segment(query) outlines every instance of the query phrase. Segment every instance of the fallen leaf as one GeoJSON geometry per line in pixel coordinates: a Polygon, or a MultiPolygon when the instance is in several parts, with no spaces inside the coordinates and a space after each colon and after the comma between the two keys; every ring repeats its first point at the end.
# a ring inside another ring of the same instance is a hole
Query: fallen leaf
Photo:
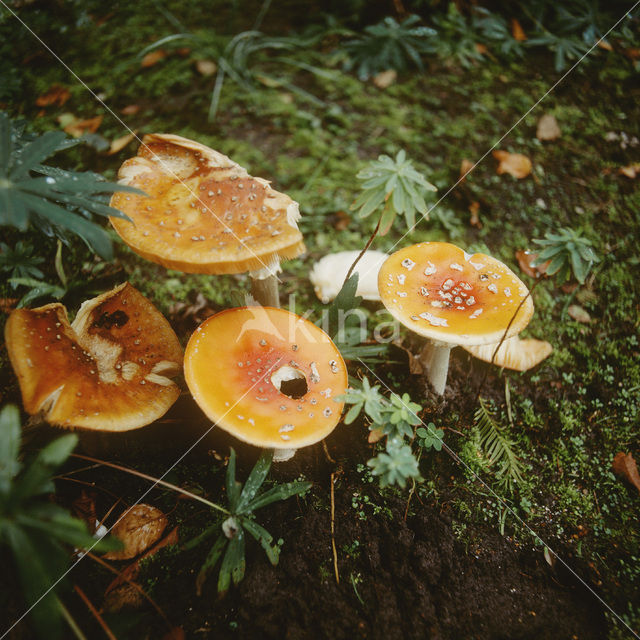
{"type": "Polygon", "coordinates": [[[623,54],[633,61],[640,59],[640,48],[632,48],[634,47],[630,48],[623,49],[623,54]]]}
{"type": "Polygon", "coordinates": [[[124,543],[124,548],[119,551],[107,552],[103,557],[110,560],[124,560],[133,558],[146,550],[159,540],[167,524],[167,518],[160,510],[150,505],[142,503],[130,508],[123,514],[112,530],[112,535],[124,543]]]}
{"type": "Polygon", "coordinates": [[[589,314],[585,309],[578,305],[570,305],[568,308],[568,313],[571,318],[581,323],[588,324],[591,322],[591,318],[589,314]]]}
{"type": "Polygon", "coordinates": [[[480,205],[478,201],[473,201],[469,206],[469,210],[471,214],[470,221],[470,225],[475,227],[479,229],[483,226],[480,220],[479,215],[480,205]]]}
{"type": "Polygon", "coordinates": [[[549,264],[549,260],[539,265],[535,265],[538,255],[537,253],[533,253],[527,250],[519,250],[515,252],[515,256],[522,271],[527,275],[536,279],[545,274],[549,264]]]}
{"type": "Polygon", "coordinates": [[[483,44],[479,43],[475,43],[475,48],[478,53],[482,55],[487,55],[489,51],[487,47],[483,44]]]}
{"type": "Polygon", "coordinates": [[[573,293],[579,286],[579,285],[576,281],[572,281],[564,284],[560,287],[563,292],[569,294],[573,293]]]}
{"type": "Polygon", "coordinates": [[[333,226],[336,230],[341,231],[346,230],[350,223],[351,219],[349,215],[344,211],[340,210],[341,211],[337,211],[334,217],[335,219],[333,226]]]}
{"type": "Polygon", "coordinates": [[[536,136],[539,140],[546,141],[551,141],[556,139],[561,136],[561,131],[555,117],[551,114],[544,114],[538,122],[536,136]]]}
{"type": "Polygon", "coordinates": [[[614,472],[625,479],[631,484],[640,492],[640,475],[638,471],[637,465],[631,453],[618,452],[614,458],[612,466],[614,472]]]}
{"type": "Polygon", "coordinates": [[[518,179],[522,179],[528,176],[532,170],[532,164],[529,158],[522,154],[516,153],[512,153],[502,150],[494,150],[493,155],[499,162],[496,172],[499,175],[506,173],[518,179]]]}
{"type": "Polygon", "coordinates": [[[547,547],[545,546],[543,553],[546,562],[553,568],[556,562],[556,557],[554,553],[547,547]]]}
{"type": "Polygon", "coordinates": [[[370,430],[368,437],[368,442],[372,444],[378,442],[383,436],[384,438],[384,433],[382,429],[376,428],[370,430]]]}
{"type": "Polygon", "coordinates": [[[375,86],[381,89],[385,89],[392,85],[396,81],[397,77],[397,72],[392,69],[378,73],[373,79],[373,82],[375,86]]]}
{"type": "Polygon", "coordinates": [[[103,603],[104,610],[109,613],[116,613],[126,608],[135,609],[139,608],[144,603],[144,597],[139,587],[131,583],[127,582],[106,594],[103,603]]]}
{"type": "Polygon", "coordinates": [[[133,132],[117,138],[111,142],[109,150],[107,151],[107,155],[112,155],[120,151],[125,148],[128,144],[136,138],[137,131],[133,131],[133,132]]]}
{"type": "Polygon", "coordinates": [[[130,104],[132,105],[128,105],[121,109],[121,114],[126,115],[133,115],[137,114],[140,110],[141,109],[140,105],[134,104],[130,104]]]}
{"type": "Polygon", "coordinates": [[[473,162],[465,158],[461,161],[460,170],[460,177],[462,180],[466,180],[466,174],[473,169],[474,165],[475,166],[473,162]]]}
{"type": "Polygon", "coordinates": [[[511,22],[511,29],[512,35],[514,39],[520,42],[527,40],[527,37],[518,20],[512,17],[511,22]]]}
{"type": "Polygon", "coordinates": [[[60,106],[64,105],[70,97],[70,93],[68,89],[60,85],[54,84],[49,88],[47,92],[39,96],[36,100],[36,105],[40,107],[55,105],[60,106]]]}
{"type": "Polygon", "coordinates": [[[640,175],[640,163],[634,163],[624,167],[620,167],[618,171],[620,174],[626,176],[627,178],[634,179],[640,175]]]}
{"type": "Polygon", "coordinates": [[[88,119],[78,119],[74,117],[74,119],[63,127],[65,132],[75,138],[79,138],[86,133],[95,133],[102,123],[103,115],[99,115],[88,119]]]}
{"type": "Polygon", "coordinates": [[[202,75],[206,77],[214,75],[217,71],[218,66],[214,61],[205,59],[196,60],[195,64],[196,70],[202,75]]]}
{"type": "Polygon", "coordinates": [[[597,43],[597,46],[602,49],[608,51],[613,51],[613,46],[607,41],[603,39],[599,39],[597,43]]]}
{"type": "Polygon", "coordinates": [[[179,48],[174,50],[173,53],[181,57],[185,57],[189,56],[191,52],[191,48],[187,47],[181,47],[179,48]]]}
{"type": "Polygon", "coordinates": [[[96,524],[98,521],[96,513],[95,500],[95,493],[89,494],[83,489],[80,496],[73,502],[72,506],[74,514],[86,523],[92,535],[94,534],[96,529],[96,524]]]}
{"type": "Polygon", "coordinates": [[[166,51],[162,49],[157,49],[145,55],[142,59],[141,63],[141,67],[146,68],[150,67],[155,65],[163,59],[168,55],[166,51]]]}

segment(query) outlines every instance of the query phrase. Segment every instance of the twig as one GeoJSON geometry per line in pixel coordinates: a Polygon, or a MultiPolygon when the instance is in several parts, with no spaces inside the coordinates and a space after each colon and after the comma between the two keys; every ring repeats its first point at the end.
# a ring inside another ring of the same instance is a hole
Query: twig
{"type": "Polygon", "coordinates": [[[340,581],[339,577],[338,562],[337,551],[335,541],[335,505],[334,492],[335,472],[332,472],[330,478],[331,515],[331,539],[333,556],[334,568],[336,582],[339,586],[340,581]]]}
{"type": "Polygon", "coordinates": [[[229,511],[218,505],[186,490],[178,486],[130,468],[113,463],[80,454],[73,454],[72,452],[71,456],[89,461],[94,462],[137,476],[182,494],[200,502],[214,509],[230,515],[229,511]]]}
{"type": "Polygon", "coordinates": [[[117,640],[116,636],[115,636],[106,623],[98,611],[81,588],[77,585],[74,585],[74,589],[83,601],[91,613],[96,619],[110,640],[117,640]]]}
{"type": "Polygon", "coordinates": [[[335,464],[336,462],[331,456],[328,449],[326,442],[323,439],[322,443],[324,452],[328,461],[331,463],[335,464]]]}
{"type": "Polygon", "coordinates": [[[343,284],[347,282],[352,274],[355,267],[372,243],[378,233],[382,217],[382,215],[378,221],[374,230],[364,247],[351,266],[348,271],[343,284]]]}
{"type": "MultiPolygon", "coordinates": [[[[404,521],[406,522],[409,510],[410,502],[415,492],[416,484],[415,479],[412,478],[412,485],[407,501],[405,512],[403,518],[404,521]]],[[[419,464],[423,449],[421,448],[418,454],[417,460],[419,464]]]]}
{"type": "Polygon", "coordinates": [[[78,640],[88,640],[84,634],[77,624],[75,620],[71,614],[62,602],[56,597],[57,604],[60,609],[65,620],[73,632],[75,636],[78,640]]]}

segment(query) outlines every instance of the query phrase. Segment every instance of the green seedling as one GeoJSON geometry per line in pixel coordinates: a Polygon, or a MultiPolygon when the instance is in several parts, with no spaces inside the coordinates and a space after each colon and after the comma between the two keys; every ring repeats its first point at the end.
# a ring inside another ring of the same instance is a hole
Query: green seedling
{"type": "Polygon", "coordinates": [[[296,481],[274,486],[266,491],[258,493],[272,464],[273,450],[265,450],[260,457],[243,486],[235,477],[236,463],[236,453],[232,448],[226,475],[226,485],[228,509],[221,509],[228,515],[222,523],[217,521],[184,546],[188,549],[193,548],[216,533],[219,534],[196,578],[196,588],[199,596],[208,576],[221,559],[217,588],[219,596],[224,596],[231,584],[237,585],[243,579],[245,572],[245,534],[249,533],[263,548],[272,565],[278,565],[280,548],[271,535],[255,521],[254,511],[275,502],[306,492],[311,486],[310,482],[296,481]]]}

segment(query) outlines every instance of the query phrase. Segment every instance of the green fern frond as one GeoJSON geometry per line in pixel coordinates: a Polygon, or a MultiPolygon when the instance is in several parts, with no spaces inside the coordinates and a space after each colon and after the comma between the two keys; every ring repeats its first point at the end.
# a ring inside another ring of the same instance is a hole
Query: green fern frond
{"type": "Polygon", "coordinates": [[[508,489],[512,489],[512,483],[523,483],[522,467],[514,450],[514,443],[505,433],[504,428],[497,423],[495,417],[481,397],[479,401],[480,406],[476,411],[474,417],[475,425],[478,430],[480,438],[480,445],[490,465],[497,465],[496,477],[501,485],[508,489]]]}

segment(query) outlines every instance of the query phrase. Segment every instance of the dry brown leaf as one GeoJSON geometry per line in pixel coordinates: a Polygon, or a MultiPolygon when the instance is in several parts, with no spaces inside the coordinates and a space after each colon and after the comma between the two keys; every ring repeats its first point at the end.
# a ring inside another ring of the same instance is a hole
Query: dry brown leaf
{"type": "Polygon", "coordinates": [[[341,210],[336,212],[335,216],[335,220],[333,224],[334,228],[339,231],[346,230],[349,226],[351,219],[349,215],[344,211],[341,210]]]}
{"type": "Polygon", "coordinates": [[[499,175],[506,173],[518,179],[522,179],[528,176],[532,170],[532,164],[530,159],[525,155],[517,153],[513,153],[503,150],[494,150],[493,155],[499,162],[496,172],[499,175]]]}
{"type": "Polygon", "coordinates": [[[618,168],[618,171],[620,174],[626,176],[627,178],[634,179],[640,175],[640,163],[633,163],[633,164],[618,168]]]}
{"type": "Polygon", "coordinates": [[[487,55],[489,51],[488,50],[488,49],[484,44],[480,43],[475,43],[475,48],[478,53],[482,55],[487,55]]]}
{"type": "Polygon", "coordinates": [[[461,161],[460,170],[460,177],[462,180],[466,180],[466,174],[475,166],[473,162],[465,158],[461,161]]]}
{"type": "Polygon", "coordinates": [[[614,472],[625,479],[631,484],[640,492],[640,475],[638,471],[637,465],[631,453],[618,452],[614,458],[612,466],[614,472]]]}
{"type": "Polygon", "coordinates": [[[602,49],[608,51],[613,51],[613,46],[607,41],[603,39],[601,39],[597,42],[597,46],[602,49]]]}
{"type": "Polygon", "coordinates": [[[150,67],[155,65],[163,59],[168,55],[166,51],[162,49],[158,49],[149,53],[144,56],[141,62],[141,67],[146,68],[150,67]]]}
{"type": "Polygon", "coordinates": [[[108,155],[112,155],[120,151],[125,148],[128,144],[136,138],[137,131],[133,131],[133,132],[117,138],[112,141],[109,149],[106,153],[108,155]]]}
{"type": "Polygon", "coordinates": [[[137,114],[140,110],[141,109],[140,105],[134,104],[130,104],[121,109],[121,114],[126,115],[133,115],[137,114]]]}
{"type": "Polygon", "coordinates": [[[206,77],[214,75],[217,71],[218,66],[215,61],[204,59],[195,61],[195,65],[196,69],[201,75],[206,77]]]}
{"type": "Polygon", "coordinates": [[[537,126],[536,136],[539,140],[546,141],[551,141],[556,139],[561,136],[561,131],[555,117],[551,114],[544,114],[540,119],[537,126]]]}
{"type": "Polygon", "coordinates": [[[86,133],[95,133],[102,123],[103,118],[102,114],[95,117],[87,119],[79,119],[75,118],[64,127],[64,131],[73,137],[76,138],[80,137],[86,133]]]}
{"type": "Polygon", "coordinates": [[[135,609],[139,608],[144,603],[144,597],[141,591],[136,585],[127,582],[106,593],[103,603],[104,610],[109,613],[116,613],[126,608],[135,609]]]}
{"type": "Polygon", "coordinates": [[[74,515],[75,515],[85,522],[89,530],[93,534],[96,530],[96,524],[98,521],[96,513],[95,500],[95,494],[89,494],[83,489],[80,496],[73,502],[72,507],[74,515]]]}
{"type": "Polygon", "coordinates": [[[591,318],[589,314],[585,309],[578,305],[570,305],[568,308],[568,313],[571,318],[581,323],[588,324],[591,322],[591,318]]]}
{"type": "Polygon", "coordinates": [[[549,260],[535,267],[534,264],[538,256],[538,253],[533,253],[527,250],[519,250],[515,252],[515,256],[522,271],[527,275],[533,278],[537,278],[545,274],[549,264],[549,260]]]}
{"type": "Polygon", "coordinates": [[[640,59],[640,48],[635,48],[631,47],[633,48],[628,48],[623,50],[623,54],[633,61],[640,59]]]}
{"type": "Polygon", "coordinates": [[[483,225],[481,223],[479,215],[480,205],[478,201],[473,201],[469,206],[469,210],[471,215],[470,218],[470,225],[479,229],[481,229],[483,225]]]}
{"type": "Polygon", "coordinates": [[[514,39],[520,42],[527,40],[527,37],[522,27],[517,19],[513,18],[511,20],[511,29],[512,35],[514,39]]]}
{"type": "Polygon", "coordinates": [[[68,89],[60,85],[54,84],[49,88],[47,92],[39,96],[36,100],[36,105],[40,107],[55,105],[60,106],[64,105],[70,97],[70,93],[68,89]]]}
{"type": "Polygon", "coordinates": [[[397,72],[392,69],[378,73],[373,79],[373,82],[375,86],[381,89],[385,89],[392,85],[396,81],[397,77],[397,72]]]}
{"type": "Polygon", "coordinates": [[[134,558],[146,550],[159,540],[167,524],[167,518],[160,510],[150,505],[142,503],[130,508],[123,514],[112,530],[113,536],[124,542],[124,548],[119,551],[107,552],[103,557],[110,560],[124,560],[134,558]]]}
{"type": "Polygon", "coordinates": [[[372,444],[378,442],[383,436],[384,438],[384,432],[381,430],[383,429],[375,428],[369,431],[368,439],[368,442],[372,444]]]}

